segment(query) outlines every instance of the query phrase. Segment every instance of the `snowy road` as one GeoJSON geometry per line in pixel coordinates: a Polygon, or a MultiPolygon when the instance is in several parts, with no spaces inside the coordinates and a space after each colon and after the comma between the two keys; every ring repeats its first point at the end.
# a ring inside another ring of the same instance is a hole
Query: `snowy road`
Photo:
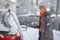
{"type": "MultiPolygon", "coordinates": [[[[23,40],[38,40],[38,38],[39,30],[37,28],[33,28],[29,27],[28,26],[27,31],[22,31],[23,35],[23,40]]],[[[60,31],[53,30],[53,40],[60,40],[60,31]]]]}
{"type": "Polygon", "coordinates": [[[23,40],[38,40],[38,36],[39,32],[38,34],[39,30],[37,28],[33,28],[29,27],[28,26],[27,31],[23,31],[22,34],[23,32],[23,40]]]}

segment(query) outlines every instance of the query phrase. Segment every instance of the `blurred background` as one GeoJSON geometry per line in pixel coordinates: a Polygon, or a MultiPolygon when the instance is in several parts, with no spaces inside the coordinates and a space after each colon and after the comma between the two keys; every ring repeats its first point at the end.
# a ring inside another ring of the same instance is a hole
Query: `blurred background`
{"type": "Polygon", "coordinates": [[[49,11],[55,14],[56,13],[56,9],[57,5],[56,7],[57,3],[57,0],[44,0],[46,1],[42,0],[3,0],[5,1],[1,0],[0,1],[0,9],[10,9],[14,12],[15,12],[18,17],[19,21],[21,25],[23,24],[27,26],[33,26],[35,23],[38,27],[39,23],[39,11],[40,13],[39,8],[40,4],[44,4],[46,7],[47,11],[49,11]]]}
{"type": "MultiPolygon", "coordinates": [[[[11,9],[12,12],[16,14],[19,21],[20,25],[25,25],[26,27],[39,28],[39,15],[40,17],[39,13],[40,13],[39,7],[42,3],[43,4],[46,6],[46,10],[48,13],[49,14],[51,15],[47,15],[47,18],[48,22],[47,20],[48,23],[46,24],[51,23],[48,25],[51,25],[47,27],[49,36],[51,35],[52,35],[52,29],[57,30],[59,30],[60,32],[60,0],[0,0],[0,10],[11,9]]],[[[28,32],[31,32],[31,35],[33,33],[30,31],[32,31],[30,28],[28,32]]],[[[53,37],[51,36],[51,38],[49,37],[48,40],[50,38],[50,40],[52,40],[53,37]]],[[[35,33],[37,32],[39,31],[39,30],[37,31],[36,32],[34,30],[33,32],[34,35],[34,31],[35,33]]],[[[34,40],[36,39],[30,38],[34,40]]],[[[38,36],[37,37],[38,40],[38,36]]],[[[23,33],[24,33],[24,32],[23,31],[23,33]]],[[[25,31],[25,33],[26,33],[26,32],[25,31]]],[[[37,34],[38,35],[38,32],[37,34]]],[[[31,37],[31,36],[30,35],[30,37],[31,37]]]]}

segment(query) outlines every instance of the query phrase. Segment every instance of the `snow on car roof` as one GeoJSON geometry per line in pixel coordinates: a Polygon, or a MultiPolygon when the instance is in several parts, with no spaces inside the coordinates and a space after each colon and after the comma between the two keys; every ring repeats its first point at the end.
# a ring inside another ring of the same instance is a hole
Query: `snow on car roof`
{"type": "Polygon", "coordinates": [[[9,9],[0,9],[0,11],[7,11],[9,9]]]}
{"type": "Polygon", "coordinates": [[[9,9],[0,9],[0,13],[7,13],[7,10],[9,9]]]}

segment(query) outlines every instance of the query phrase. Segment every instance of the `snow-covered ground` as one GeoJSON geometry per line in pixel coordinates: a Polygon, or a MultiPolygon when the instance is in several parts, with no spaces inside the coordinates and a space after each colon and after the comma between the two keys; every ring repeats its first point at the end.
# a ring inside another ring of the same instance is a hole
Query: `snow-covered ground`
{"type": "Polygon", "coordinates": [[[22,31],[23,35],[23,40],[38,40],[39,30],[36,28],[27,27],[27,31],[22,31]]]}
{"type": "Polygon", "coordinates": [[[60,31],[54,30],[53,31],[53,40],[60,40],[60,31]]]}

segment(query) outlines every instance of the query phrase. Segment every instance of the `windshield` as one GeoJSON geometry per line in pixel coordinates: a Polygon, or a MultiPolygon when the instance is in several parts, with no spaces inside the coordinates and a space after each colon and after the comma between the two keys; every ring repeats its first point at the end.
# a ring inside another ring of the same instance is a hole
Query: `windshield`
{"type": "Polygon", "coordinates": [[[13,17],[7,13],[3,12],[0,12],[0,34],[7,34],[5,33],[10,34],[16,34],[18,28],[16,23],[15,22],[13,17]]]}

